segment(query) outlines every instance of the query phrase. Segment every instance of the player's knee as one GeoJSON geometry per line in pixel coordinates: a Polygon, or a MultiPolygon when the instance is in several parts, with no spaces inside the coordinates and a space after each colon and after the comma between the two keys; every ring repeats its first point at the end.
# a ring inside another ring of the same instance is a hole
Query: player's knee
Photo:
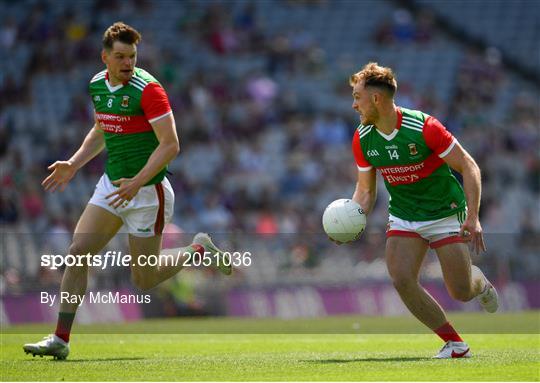
{"type": "Polygon", "coordinates": [[[417,279],[413,276],[409,275],[401,275],[397,274],[399,275],[393,275],[392,277],[392,281],[395,288],[399,291],[406,291],[410,289],[415,287],[418,283],[417,279]]]}
{"type": "Polygon", "coordinates": [[[87,255],[89,252],[83,244],[77,242],[73,242],[70,246],[69,249],[68,254],[78,257],[87,255]]]}
{"type": "Polygon", "coordinates": [[[464,302],[468,302],[474,297],[471,289],[470,286],[455,286],[457,287],[449,288],[449,293],[452,298],[459,301],[464,302]]]}

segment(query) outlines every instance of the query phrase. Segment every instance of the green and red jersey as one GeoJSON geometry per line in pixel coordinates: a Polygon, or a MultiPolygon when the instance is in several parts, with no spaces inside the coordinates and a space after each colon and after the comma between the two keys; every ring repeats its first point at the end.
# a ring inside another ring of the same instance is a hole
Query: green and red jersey
{"type": "MultiPolygon", "coordinates": [[[[109,83],[107,70],[97,73],[90,82],[89,90],[94,106],[96,119],[104,133],[108,156],[105,171],[111,181],[121,178],[132,178],[145,166],[149,158],[159,144],[158,140],[150,124],[172,113],[166,92],[156,79],[143,69],[135,68],[132,78],[127,82],[114,86],[109,83]]],[[[162,181],[168,168],[164,167],[160,172],[149,181],[146,185],[156,184],[162,181]]]]}
{"type": "Polygon", "coordinates": [[[398,107],[398,119],[397,128],[389,135],[384,134],[371,125],[359,125],[353,137],[352,148],[359,171],[369,171],[374,167],[381,173],[390,196],[389,211],[393,216],[410,221],[429,221],[447,217],[465,210],[466,202],[463,189],[443,159],[451,150],[457,141],[437,119],[422,112],[398,107]]]}

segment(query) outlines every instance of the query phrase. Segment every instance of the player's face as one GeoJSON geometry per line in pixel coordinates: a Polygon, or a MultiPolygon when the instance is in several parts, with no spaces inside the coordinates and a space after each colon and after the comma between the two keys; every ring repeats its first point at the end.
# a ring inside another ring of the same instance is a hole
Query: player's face
{"type": "Polygon", "coordinates": [[[378,119],[379,114],[375,105],[372,98],[372,94],[369,90],[365,89],[362,81],[355,83],[353,90],[353,101],[352,108],[360,114],[360,122],[365,125],[375,124],[378,119]]]}
{"type": "Polygon", "coordinates": [[[113,44],[112,49],[108,50],[103,50],[102,55],[102,61],[106,64],[109,75],[109,79],[112,85],[116,85],[130,80],[133,74],[136,63],[137,53],[137,48],[135,44],[126,44],[116,40],[113,44]]]}

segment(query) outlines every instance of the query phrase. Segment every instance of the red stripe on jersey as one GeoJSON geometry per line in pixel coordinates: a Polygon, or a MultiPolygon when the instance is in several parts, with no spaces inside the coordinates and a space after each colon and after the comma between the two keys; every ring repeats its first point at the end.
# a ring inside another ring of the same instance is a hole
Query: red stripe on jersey
{"type": "Polygon", "coordinates": [[[157,117],[163,116],[165,114],[171,111],[171,109],[167,95],[165,91],[159,84],[155,83],[149,83],[144,89],[142,93],[141,100],[141,106],[147,119],[151,120],[157,117]]]}
{"type": "Polygon", "coordinates": [[[449,148],[452,143],[454,139],[453,135],[435,118],[431,116],[426,119],[422,133],[426,143],[429,148],[438,155],[445,152],[449,148]]]}
{"type": "Polygon", "coordinates": [[[427,177],[443,164],[445,162],[435,153],[433,153],[423,161],[415,164],[396,166],[392,166],[378,167],[377,170],[379,170],[386,181],[393,186],[397,185],[414,183],[422,179],[427,177]]]}
{"type": "Polygon", "coordinates": [[[120,134],[128,134],[146,132],[152,130],[152,127],[144,115],[128,116],[108,113],[96,112],[95,116],[101,128],[105,132],[120,134]]]}
{"type": "Polygon", "coordinates": [[[361,146],[358,129],[356,130],[353,136],[352,145],[352,149],[353,153],[356,163],[359,167],[365,168],[371,166],[371,164],[365,159],[361,146]]]}

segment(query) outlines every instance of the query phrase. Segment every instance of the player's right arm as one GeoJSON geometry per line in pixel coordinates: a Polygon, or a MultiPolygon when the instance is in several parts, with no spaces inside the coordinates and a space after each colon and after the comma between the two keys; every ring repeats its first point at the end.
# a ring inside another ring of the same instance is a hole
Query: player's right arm
{"type": "Polygon", "coordinates": [[[63,191],[69,182],[80,168],[100,153],[105,148],[105,141],[103,132],[100,127],[98,122],[96,121],[94,126],[86,136],[81,146],[69,160],[65,161],[57,161],[49,166],[48,168],[51,172],[48,177],[45,178],[42,184],[45,190],[53,192],[57,190],[63,191]]]}
{"type": "Polygon", "coordinates": [[[356,187],[352,199],[361,205],[366,215],[370,213],[375,203],[377,194],[376,181],[376,171],[373,167],[370,171],[358,171],[356,187]]]}
{"type": "Polygon", "coordinates": [[[364,157],[360,142],[358,131],[356,131],[353,137],[352,144],[352,149],[358,169],[356,187],[352,199],[361,205],[366,215],[368,215],[372,210],[375,203],[377,194],[376,179],[376,170],[364,157]]]}

